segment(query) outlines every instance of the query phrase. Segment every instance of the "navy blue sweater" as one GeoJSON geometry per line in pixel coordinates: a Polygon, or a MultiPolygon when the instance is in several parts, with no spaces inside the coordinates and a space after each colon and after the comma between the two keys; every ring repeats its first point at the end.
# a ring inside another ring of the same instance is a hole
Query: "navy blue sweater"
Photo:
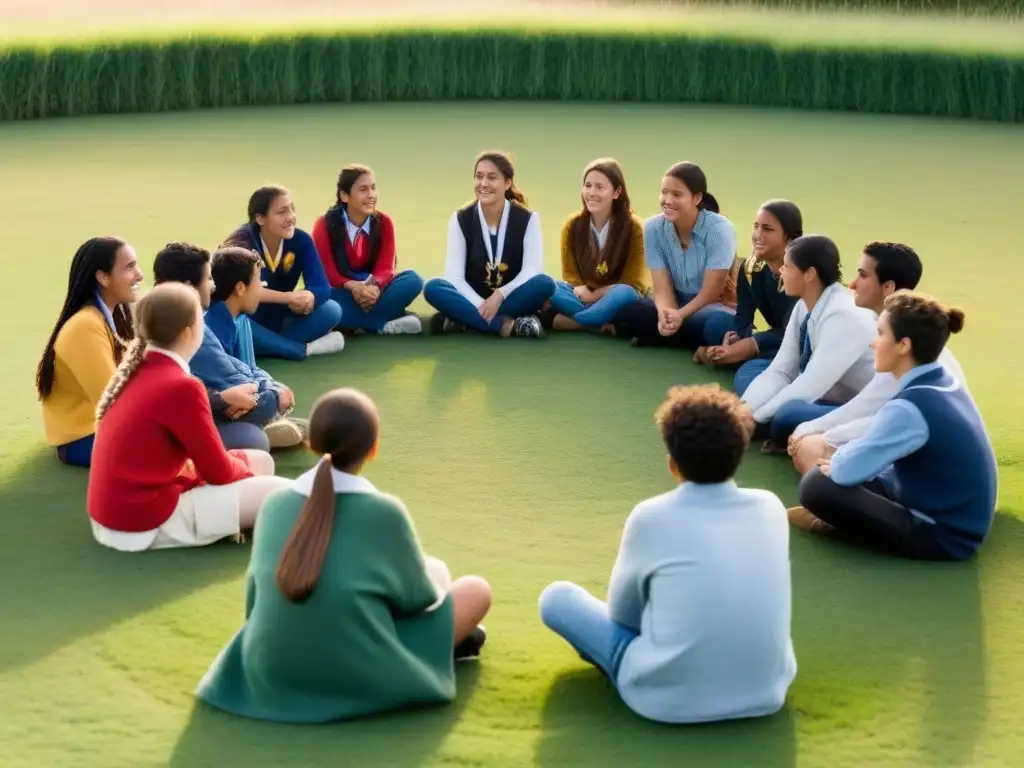
{"type": "Polygon", "coordinates": [[[737,284],[737,308],[734,321],[734,330],[742,338],[754,337],[761,356],[775,355],[781,345],[791,312],[798,299],[787,295],[781,288],[781,283],[766,264],[750,259],[741,266],[737,284]],[[760,313],[769,326],[767,330],[754,333],[755,311],[760,313]]]}

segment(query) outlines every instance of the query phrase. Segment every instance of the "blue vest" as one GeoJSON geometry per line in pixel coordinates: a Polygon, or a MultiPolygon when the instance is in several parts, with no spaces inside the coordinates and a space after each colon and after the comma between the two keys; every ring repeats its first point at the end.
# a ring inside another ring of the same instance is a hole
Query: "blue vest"
{"type": "Polygon", "coordinates": [[[918,451],[896,462],[893,466],[901,503],[935,520],[935,540],[954,558],[967,559],[978,549],[991,528],[997,497],[997,467],[994,452],[979,412],[973,400],[942,367],[917,377],[894,397],[910,402],[919,409],[929,428],[929,439],[918,451]]]}

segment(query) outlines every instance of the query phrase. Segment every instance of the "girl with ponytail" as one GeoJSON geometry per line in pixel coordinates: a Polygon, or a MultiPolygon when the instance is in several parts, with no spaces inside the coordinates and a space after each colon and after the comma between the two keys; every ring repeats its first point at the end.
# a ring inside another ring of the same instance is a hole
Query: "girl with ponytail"
{"type": "Polygon", "coordinates": [[[135,301],[137,289],[143,278],[132,246],[115,237],[95,237],[83,243],[72,259],[64,303],[37,368],[36,389],[41,402],[43,423],[47,442],[56,448],[58,458],[67,465],[90,467],[94,439],[96,406],[133,336],[131,304],[135,301]]]}
{"type": "Polygon", "coordinates": [[[189,371],[188,362],[203,341],[203,313],[197,291],[181,282],[158,285],[138,302],[135,315],[135,338],[103,393],[96,409],[97,430],[86,503],[97,542],[122,552],[205,545],[252,528],[259,507],[268,493],[288,485],[285,479],[273,477],[274,464],[269,454],[258,451],[225,451],[213,421],[206,389],[189,371]]]}
{"type": "Polygon", "coordinates": [[[538,313],[555,292],[555,281],[543,273],[544,259],[539,216],[526,207],[526,198],[514,183],[515,170],[509,155],[491,150],[478,155],[474,167],[475,201],[453,213],[449,223],[444,277],[428,280],[423,297],[438,311],[431,320],[431,332],[436,333],[462,331],[467,328],[504,337],[542,338],[545,334],[538,313]]]}
{"type": "Polygon", "coordinates": [[[480,577],[463,577],[452,582],[445,564],[423,554],[411,519],[400,499],[380,493],[361,473],[378,454],[379,416],[373,400],[355,389],[339,389],[324,394],[310,414],[309,445],[320,461],[285,491],[266,501],[255,536],[247,579],[245,624],[216,659],[198,688],[198,696],[212,705],[241,716],[291,723],[316,723],[349,719],[390,710],[453,700],[455,694],[454,659],[477,656],[486,636],[479,624],[490,606],[490,586],[480,577]]]}

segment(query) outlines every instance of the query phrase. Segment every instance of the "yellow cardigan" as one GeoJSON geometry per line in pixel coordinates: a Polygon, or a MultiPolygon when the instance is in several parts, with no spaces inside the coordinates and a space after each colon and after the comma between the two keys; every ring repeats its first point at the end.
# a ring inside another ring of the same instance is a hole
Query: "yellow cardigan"
{"type": "MultiPolygon", "coordinates": [[[[622,284],[630,285],[644,295],[650,292],[650,274],[646,264],[644,252],[643,222],[635,213],[632,217],[632,230],[630,244],[626,265],[620,280],[622,284]]],[[[576,213],[569,217],[563,225],[561,233],[562,280],[574,287],[581,285],[583,281],[579,273],[572,251],[572,227],[582,214],[576,213]]]]}
{"type": "Polygon", "coordinates": [[[95,430],[95,409],[103,392],[116,370],[115,356],[116,340],[100,310],[93,306],[86,306],[74,314],[59,332],[55,344],[55,365],[53,389],[49,397],[42,401],[42,414],[45,438],[50,445],[59,446],[93,434],[95,430]]]}

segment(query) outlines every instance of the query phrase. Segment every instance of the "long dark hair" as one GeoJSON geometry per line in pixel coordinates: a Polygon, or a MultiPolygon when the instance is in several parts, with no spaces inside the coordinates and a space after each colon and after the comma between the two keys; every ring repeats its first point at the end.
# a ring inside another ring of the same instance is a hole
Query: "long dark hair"
{"type": "Polygon", "coordinates": [[[220,245],[249,248],[253,248],[254,242],[258,245],[259,226],[256,220],[257,216],[266,215],[274,201],[282,195],[289,194],[289,190],[283,186],[275,185],[265,185],[254,191],[250,197],[247,208],[248,221],[235,229],[220,245]]]}
{"type": "Polygon", "coordinates": [[[281,553],[276,573],[278,587],[287,599],[294,603],[304,603],[316,589],[331,541],[336,505],[331,468],[350,473],[357,471],[376,446],[379,434],[379,418],[375,404],[367,395],[355,389],[343,388],[328,392],[318,399],[311,410],[309,424],[309,447],[323,458],[317,469],[310,496],[304,504],[281,553]]]}
{"type": "MultiPolygon", "coordinates": [[[[761,205],[759,210],[766,211],[776,218],[779,224],[788,244],[803,235],[802,213],[797,205],[789,200],[781,199],[772,199],[761,205]]],[[[759,265],[756,255],[751,253],[744,265],[748,280],[754,271],[763,267],[763,264],[759,265]]]]}
{"type": "MultiPolygon", "coordinates": [[[[57,338],[63,327],[74,314],[94,300],[94,295],[99,286],[96,276],[97,271],[112,273],[115,267],[118,251],[127,244],[117,237],[97,237],[89,239],[79,247],[72,260],[68,280],[68,286],[64,303],[37,367],[36,388],[39,399],[44,400],[52,393],[56,358],[54,349],[57,338]]],[[[131,309],[128,305],[118,304],[112,311],[115,339],[113,349],[114,361],[119,363],[128,344],[134,337],[131,309]]]]}
{"type": "MultiPolygon", "coordinates": [[[[347,247],[349,243],[348,229],[346,225],[347,205],[341,198],[342,193],[349,196],[355,184],[362,176],[373,173],[372,169],[367,166],[359,164],[352,164],[343,168],[337,179],[335,203],[325,212],[325,223],[335,266],[343,276],[352,278],[353,271],[349,262],[347,247]]],[[[371,215],[370,231],[368,245],[368,261],[362,270],[373,273],[379,253],[380,237],[380,226],[379,213],[375,210],[371,215]]]]}
{"type": "Polygon", "coordinates": [[[518,203],[523,206],[527,206],[527,199],[521,190],[517,188],[514,181],[515,171],[511,157],[505,152],[492,150],[480,153],[476,158],[474,164],[474,173],[481,162],[486,161],[491,162],[505,178],[511,182],[509,188],[505,190],[504,197],[508,200],[518,203]]]}
{"type": "Polygon", "coordinates": [[[571,237],[572,251],[579,273],[584,280],[596,273],[596,267],[603,258],[609,269],[603,279],[609,284],[617,283],[625,268],[631,243],[632,229],[632,209],[621,165],[613,158],[601,158],[590,163],[583,172],[584,183],[589,174],[596,171],[604,175],[615,189],[619,190],[619,196],[613,199],[607,240],[603,250],[599,250],[591,231],[591,217],[581,192],[582,212],[573,224],[571,237]]]}
{"type": "Polygon", "coordinates": [[[703,196],[698,206],[699,210],[708,210],[715,213],[720,213],[720,207],[718,201],[708,190],[708,185],[706,176],[702,169],[696,164],[684,161],[675,164],[666,171],[665,175],[675,178],[685,185],[693,195],[699,194],[703,196]]]}

